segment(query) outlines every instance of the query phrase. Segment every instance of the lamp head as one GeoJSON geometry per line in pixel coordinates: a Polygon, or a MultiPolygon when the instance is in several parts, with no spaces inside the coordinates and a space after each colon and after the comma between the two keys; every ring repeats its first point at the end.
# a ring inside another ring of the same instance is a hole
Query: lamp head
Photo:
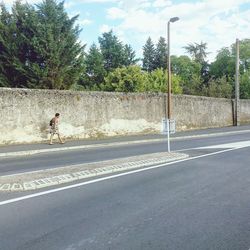
{"type": "Polygon", "coordinates": [[[179,19],[179,17],[174,17],[170,18],[169,22],[173,22],[171,23],[178,21],[179,19]]]}

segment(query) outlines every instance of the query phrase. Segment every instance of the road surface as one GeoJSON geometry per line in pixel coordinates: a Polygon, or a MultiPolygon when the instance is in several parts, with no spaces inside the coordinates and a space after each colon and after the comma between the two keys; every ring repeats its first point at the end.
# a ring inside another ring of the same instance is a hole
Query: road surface
{"type": "MultiPolygon", "coordinates": [[[[66,185],[49,189],[25,193],[0,194],[0,250],[7,250],[46,250],[102,250],[109,249],[113,250],[166,249],[188,249],[250,250],[250,136],[246,134],[174,141],[171,149],[188,153],[190,158],[168,164],[152,166],[148,168],[98,178],[80,183],[66,185]]],[[[84,150],[5,159],[0,160],[0,171],[2,175],[39,169],[55,167],[82,162],[100,161],[105,159],[157,152],[166,150],[166,143],[161,142],[130,146],[123,146],[115,148],[84,150]]]]}

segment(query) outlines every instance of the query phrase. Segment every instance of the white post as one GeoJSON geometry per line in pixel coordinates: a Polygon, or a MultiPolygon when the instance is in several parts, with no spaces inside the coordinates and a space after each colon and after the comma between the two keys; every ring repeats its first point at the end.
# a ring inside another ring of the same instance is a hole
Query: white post
{"type": "Polygon", "coordinates": [[[167,119],[167,132],[168,146],[168,151],[170,154],[171,149],[170,151],[170,121],[171,120],[167,119]]]}

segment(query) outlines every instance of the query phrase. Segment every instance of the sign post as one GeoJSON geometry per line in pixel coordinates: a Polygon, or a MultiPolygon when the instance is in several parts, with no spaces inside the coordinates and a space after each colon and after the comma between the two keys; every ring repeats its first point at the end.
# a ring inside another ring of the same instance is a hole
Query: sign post
{"type": "Polygon", "coordinates": [[[176,130],[175,127],[176,127],[175,120],[171,120],[163,118],[162,121],[162,134],[167,135],[168,151],[169,152],[171,152],[170,143],[170,134],[174,134],[176,130]]]}

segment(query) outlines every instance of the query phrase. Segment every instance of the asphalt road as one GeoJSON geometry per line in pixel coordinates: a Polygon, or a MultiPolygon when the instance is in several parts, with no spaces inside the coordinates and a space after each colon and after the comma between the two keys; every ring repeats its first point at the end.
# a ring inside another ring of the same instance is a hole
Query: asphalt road
{"type": "MultiPolygon", "coordinates": [[[[84,149],[69,151],[63,151],[33,155],[29,156],[5,158],[0,158],[0,175],[7,175],[53,168],[61,167],[70,165],[109,160],[116,158],[120,158],[145,154],[161,152],[167,152],[167,141],[163,141],[161,142],[150,142],[142,144],[110,147],[105,147],[93,149],[84,149]]],[[[188,150],[190,155],[198,153],[190,151],[190,149],[206,146],[240,141],[250,140],[250,133],[246,131],[246,133],[235,135],[220,136],[204,138],[177,140],[171,142],[171,150],[176,151],[184,151],[188,150]]]]}
{"type": "MultiPolygon", "coordinates": [[[[191,249],[246,250],[250,249],[250,160],[249,147],[222,152],[221,148],[211,149],[192,149],[196,147],[250,140],[248,135],[233,136],[179,141],[173,142],[173,149],[189,149],[190,154],[200,157],[139,172],[131,172],[126,175],[120,175],[76,186],[40,193],[37,197],[35,192],[21,200],[0,202],[0,250],[82,250],[86,249],[93,250],[129,250],[191,249]],[[218,154],[207,155],[209,152],[218,154]]],[[[99,160],[103,159],[106,153],[111,157],[157,151],[164,146],[160,143],[132,147],[125,147],[110,149],[102,149],[84,152],[73,152],[72,159],[80,160],[89,156],[89,161],[95,157],[99,160]]],[[[51,167],[54,159],[58,160],[70,157],[64,153],[53,156],[43,155],[26,158],[22,166],[35,164],[44,166],[46,156],[51,167]]],[[[19,197],[25,196],[25,193],[19,193],[19,197]]],[[[21,162],[21,158],[11,161],[21,162]]]]}

